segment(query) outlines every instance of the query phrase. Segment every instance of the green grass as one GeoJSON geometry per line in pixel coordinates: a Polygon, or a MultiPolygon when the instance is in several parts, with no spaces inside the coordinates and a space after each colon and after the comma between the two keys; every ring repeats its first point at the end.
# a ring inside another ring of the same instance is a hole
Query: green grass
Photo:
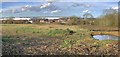
{"type": "Polygon", "coordinates": [[[2,41],[5,42],[9,42],[13,40],[12,36],[13,38],[13,36],[8,35],[6,36],[2,36],[2,41]]]}
{"type": "Polygon", "coordinates": [[[60,46],[61,47],[67,47],[69,48],[75,45],[85,45],[80,43],[90,44],[89,45],[103,46],[107,44],[109,44],[115,42],[114,40],[101,40],[103,41],[96,40],[92,38],[91,39],[90,33],[91,33],[89,29],[83,29],[80,27],[77,28],[76,26],[71,26],[71,27],[67,25],[64,26],[64,27],[60,25],[53,26],[51,25],[37,25],[33,24],[35,25],[20,24],[22,25],[18,24],[19,25],[13,24],[3,24],[2,27],[3,29],[4,27],[3,32],[2,38],[3,42],[7,42],[12,41],[15,39],[20,38],[33,38],[48,37],[60,37],[64,38],[62,39],[63,41],[60,46]]]}

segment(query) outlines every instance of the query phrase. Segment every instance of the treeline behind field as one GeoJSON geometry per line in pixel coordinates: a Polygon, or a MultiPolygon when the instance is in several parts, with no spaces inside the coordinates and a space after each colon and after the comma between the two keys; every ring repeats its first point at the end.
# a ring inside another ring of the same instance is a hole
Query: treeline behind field
{"type": "Polygon", "coordinates": [[[94,24],[96,25],[103,26],[109,26],[116,27],[120,24],[118,18],[118,16],[120,16],[118,13],[114,13],[112,14],[108,14],[100,17],[96,20],[95,20],[94,24]]]}
{"type": "Polygon", "coordinates": [[[120,12],[116,9],[108,8],[110,9],[106,9],[104,10],[102,15],[97,19],[95,24],[101,26],[109,26],[112,27],[110,26],[114,27],[118,27],[120,23],[119,24],[119,20],[118,16],[120,16],[120,12]]]}
{"type": "Polygon", "coordinates": [[[89,25],[102,26],[114,27],[118,27],[120,23],[119,20],[118,16],[119,17],[120,16],[120,12],[118,12],[118,10],[113,9],[109,8],[111,9],[105,9],[107,10],[103,11],[103,13],[100,17],[96,18],[92,18],[82,19],[78,17],[73,16],[71,17],[70,18],[70,19],[67,24],[72,25],[89,25]]]}

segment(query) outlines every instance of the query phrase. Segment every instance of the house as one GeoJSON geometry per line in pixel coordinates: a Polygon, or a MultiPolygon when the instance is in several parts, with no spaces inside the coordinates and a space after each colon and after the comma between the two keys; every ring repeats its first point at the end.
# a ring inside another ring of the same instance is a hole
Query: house
{"type": "Polygon", "coordinates": [[[7,20],[11,18],[5,17],[7,18],[0,18],[1,22],[3,20],[7,20]]]}
{"type": "Polygon", "coordinates": [[[51,22],[49,23],[55,22],[59,22],[60,17],[59,19],[59,17],[45,17],[45,19],[49,20],[46,22],[51,22]]]}
{"type": "Polygon", "coordinates": [[[28,20],[28,21],[32,19],[30,18],[13,18],[13,20],[28,20]]]}
{"type": "Polygon", "coordinates": [[[37,18],[37,17],[31,20],[36,23],[54,23],[57,22],[55,23],[63,22],[63,19],[60,19],[60,17],[45,17],[37,18]]]}
{"type": "Polygon", "coordinates": [[[56,20],[61,18],[57,17],[45,17],[45,19],[48,19],[51,20],[49,19],[54,20],[56,19],[56,20]]]}
{"type": "Polygon", "coordinates": [[[31,19],[31,18],[26,17],[26,18],[21,17],[19,18],[11,17],[7,18],[9,17],[1,19],[0,20],[2,20],[2,23],[5,24],[18,24],[29,23],[33,23],[31,19]]]}
{"type": "MultiPolygon", "coordinates": [[[[9,23],[7,24],[12,23],[10,24],[14,23],[12,24],[17,24],[30,23],[69,23],[66,21],[70,21],[72,19],[69,17],[58,17],[54,16],[56,17],[52,16],[48,16],[50,17],[14,17],[4,18],[0,20],[4,20],[3,23],[9,23]]],[[[78,19],[79,19],[79,18],[78,17],[78,19]]]]}
{"type": "Polygon", "coordinates": [[[30,17],[21,17],[19,18],[13,18],[13,21],[19,22],[20,21],[23,23],[33,23],[33,22],[30,17]]]}

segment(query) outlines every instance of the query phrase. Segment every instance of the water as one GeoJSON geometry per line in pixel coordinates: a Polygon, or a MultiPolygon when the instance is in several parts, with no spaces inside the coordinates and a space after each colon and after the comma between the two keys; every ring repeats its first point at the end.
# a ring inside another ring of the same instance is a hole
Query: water
{"type": "Polygon", "coordinates": [[[120,38],[120,37],[111,35],[94,35],[93,38],[100,40],[119,40],[120,38]]]}

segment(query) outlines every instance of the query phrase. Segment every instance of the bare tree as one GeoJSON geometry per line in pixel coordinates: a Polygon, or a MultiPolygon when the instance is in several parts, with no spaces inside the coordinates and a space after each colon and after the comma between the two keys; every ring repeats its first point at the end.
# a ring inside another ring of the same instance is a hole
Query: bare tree
{"type": "Polygon", "coordinates": [[[92,14],[90,13],[85,13],[84,15],[83,13],[83,18],[86,19],[90,19],[94,18],[92,14]]]}

